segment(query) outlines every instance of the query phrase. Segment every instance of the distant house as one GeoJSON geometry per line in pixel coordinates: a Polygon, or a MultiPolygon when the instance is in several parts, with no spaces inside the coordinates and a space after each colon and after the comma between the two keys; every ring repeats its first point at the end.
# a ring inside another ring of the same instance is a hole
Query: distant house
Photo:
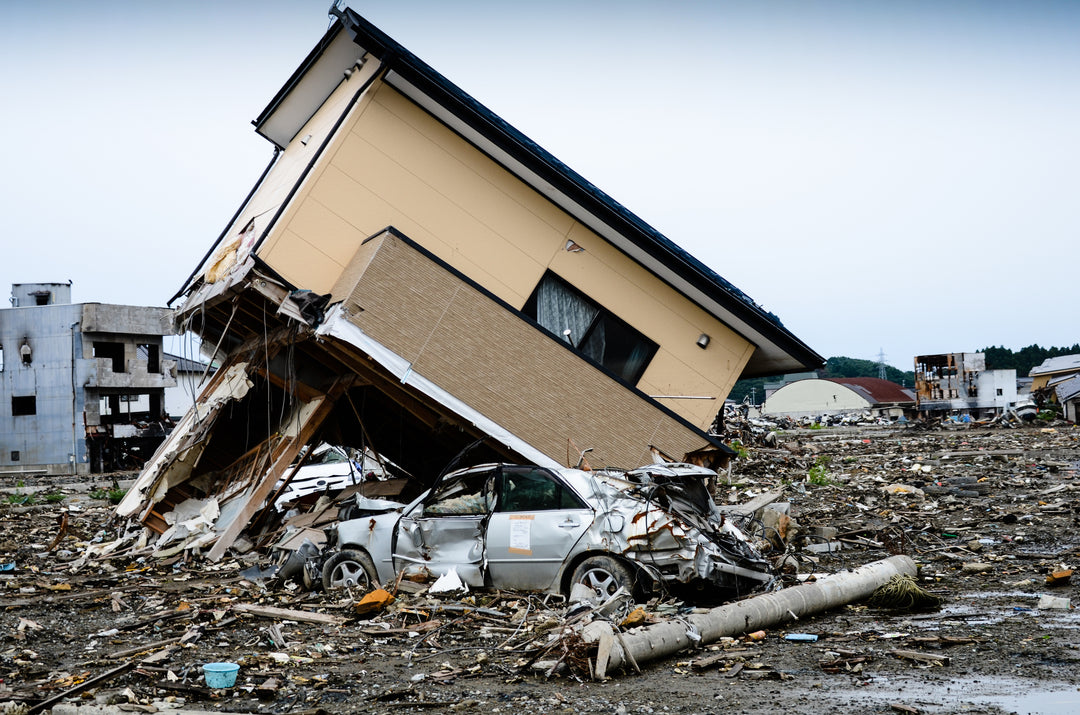
{"type": "Polygon", "coordinates": [[[1054,388],[1056,400],[1062,408],[1064,418],[1069,421],[1076,423],[1080,414],[1080,375],[1076,375],[1058,383],[1054,388]]]}
{"type": "Polygon", "coordinates": [[[175,355],[164,353],[165,359],[175,363],[176,385],[165,389],[164,397],[165,411],[171,421],[178,421],[194,405],[196,397],[202,388],[205,381],[217,371],[215,367],[201,361],[175,355]]]}
{"type": "Polygon", "coordinates": [[[1039,365],[1030,370],[1029,376],[1032,380],[1030,390],[1032,395],[1054,399],[1058,399],[1059,395],[1056,390],[1057,386],[1080,374],[1080,355],[1065,355],[1046,359],[1039,365]]]}
{"type": "Polygon", "coordinates": [[[985,353],[951,353],[915,357],[916,393],[919,411],[926,415],[957,413],[967,414],[975,418],[990,417],[1009,409],[1018,403],[1017,379],[1015,370],[986,370],[985,353]]]}
{"type": "Polygon", "coordinates": [[[427,484],[452,463],[500,460],[552,466],[583,463],[631,467],[651,461],[655,451],[678,458],[705,453],[720,461],[732,452],[708,431],[736,379],[818,368],[825,361],[753,300],[573,171],[353,11],[332,8],[333,24],[255,121],[256,131],[274,144],[274,158],[212,253],[177,294],[181,325],[195,332],[221,366],[120,510],[141,515],[155,529],[153,499],[176,503],[204,473],[233,486],[253,480],[230,538],[313,435],[331,430],[337,443],[376,451],[427,484]]]}
{"type": "Polygon", "coordinates": [[[71,304],[71,283],[28,283],[12,285],[11,308],[0,310],[0,473],[83,473],[139,468],[164,437],[164,391],[176,384],[175,363],[162,357],[163,335],[173,334],[170,309],[93,303],[71,304]]]}
{"type": "Polygon", "coordinates": [[[810,378],[787,383],[770,394],[763,407],[763,414],[797,418],[865,412],[877,417],[897,419],[914,410],[916,402],[914,392],[890,381],[878,378],[810,378]]]}

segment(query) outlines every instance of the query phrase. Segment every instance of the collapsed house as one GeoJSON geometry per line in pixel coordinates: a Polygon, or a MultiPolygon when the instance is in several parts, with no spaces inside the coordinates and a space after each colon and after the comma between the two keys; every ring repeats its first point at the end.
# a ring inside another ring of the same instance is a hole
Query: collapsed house
{"type": "Polygon", "coordinates": [[[1075,420],[1075,406],[1070,410],[1070,402],[1075,400],[1076,390],[1075,378],[1080,376],[1080,356],[1076,354],[1047,358],[1039,365],[1032,368],[1028,373],[1031,380],[1030,393],[1040,402],[1055,402],[1061,406],[1067,419],[1075,420]]]}
{"type": "Polygon", "coordinates": [[[11,308],[0,310],[0,439],[0,474],[85,474],[139,468],[166,437],[170,422],[165,413],[165,392],[177,386],[176,362],[163,353],[163,335],[173,335],[172,311],[167,308],[71,302],[71,283],[25,283],[12,285],[11,308]]]}
{"type": "Polygon", "coordinates": [[[1054,393],[1057,403],[1061,406],[1063,417],[1070,422],[1076,423],[1080,414],[1080,375],[1074,375],[1057,383],[1054,388],[1054,393]]]}
{"type": "Polygon", "coordinates": [[[331,26],[253,124],[274,146],[273,158],[222,234],[176,296],[180,326],[199,335],[205,355],[220,367],[118,508],[159,534],[174,529],[178,504],[200,504],[203,533],[189,536],[191,545],[210,545],[210,558],[222,556],[246,528],[253,535],[269,516],[268,508],[316,442],[327,441],[380,455],[420,486],[428,486],[452,466],[492,462],[632,468],[657,459],[721,466],[731,453],[709,429],[736,379],[819,368],[824,360],[754,301],[512,127],[353,11],[333,9],[331,26]]]}

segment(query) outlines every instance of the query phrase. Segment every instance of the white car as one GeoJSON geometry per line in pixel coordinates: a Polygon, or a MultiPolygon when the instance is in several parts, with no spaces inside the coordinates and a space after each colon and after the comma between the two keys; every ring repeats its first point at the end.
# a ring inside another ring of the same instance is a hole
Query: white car
{"type": "Polygon", "coordinates": [[[718,510],[707,491],[705,480],[717,476],[712,470],[682,463],[654,464],[631,471],[587,471],[492,463],[450,473],[408,505],[359,499],[343,511],[343,520],[327,529],[328,546],[323,553],[323,585],[329,589],[350,586],[369,588],[376,582],[393,583],[400,572],[419,572],[435,578],[454,570],[468,586],[567,593],[576,582],[609,596],[621,586],[638,597],[661,588],[705,601],[732,598],[766,586],[773,580],[772,567],[738,527],[718,510]]]}
{"type": "Polygon", "coordinates": [[[303,464],[274,503],[277,510],[282,511],[291,503],[306,495],[331,491],[339,491],[349,486],[358,484],[370,477],[381,478],[383,474],[382,468],[373,457],[365,455],[363,462],[352,459],[347,449],[340,446],[323,443],[314,449],[310,456],[303,464]]]}

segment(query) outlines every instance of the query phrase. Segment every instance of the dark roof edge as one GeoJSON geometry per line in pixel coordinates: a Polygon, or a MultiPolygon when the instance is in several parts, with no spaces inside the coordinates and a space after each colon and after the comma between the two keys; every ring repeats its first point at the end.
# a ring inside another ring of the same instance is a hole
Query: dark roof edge
{"type": "Polygon", "coordinates": [[[341,22],[334,22],[320,40],[269,103],[251,123],[258,129],[276,111],[285,99],[299,83],[305,74],[310,70],[343,28],[341,22]]]}
{"type": "MultiPolygon", "coordinates": [[[[578,174],[351,9],[345,9],[341,18],[358,45],[383,60],[387,67],[424,92],[494,144],[628,238],[640,249],[661,263],[810,369],[824,366],[825,360],[782,325],[777,317],[757,305],[751,298],[578,174]]],[[[314,50],[306,63],[294,75],[295,79],[317,54],[314,50]]],[[[283,97],[291,85],[291,80],[278,96],[283,97]]]]}

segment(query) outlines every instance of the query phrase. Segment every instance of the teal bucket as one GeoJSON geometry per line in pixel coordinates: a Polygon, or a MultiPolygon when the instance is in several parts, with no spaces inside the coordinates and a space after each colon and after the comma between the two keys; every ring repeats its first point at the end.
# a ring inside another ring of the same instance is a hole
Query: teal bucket
{"type": "Polygon", "coordinates": [[[235,663],[221,662],[216,663],[207,663],[202,668],[207,686],[211,688],[230,688],[234,686],[236,681],[239,665],[235,663]]]}

